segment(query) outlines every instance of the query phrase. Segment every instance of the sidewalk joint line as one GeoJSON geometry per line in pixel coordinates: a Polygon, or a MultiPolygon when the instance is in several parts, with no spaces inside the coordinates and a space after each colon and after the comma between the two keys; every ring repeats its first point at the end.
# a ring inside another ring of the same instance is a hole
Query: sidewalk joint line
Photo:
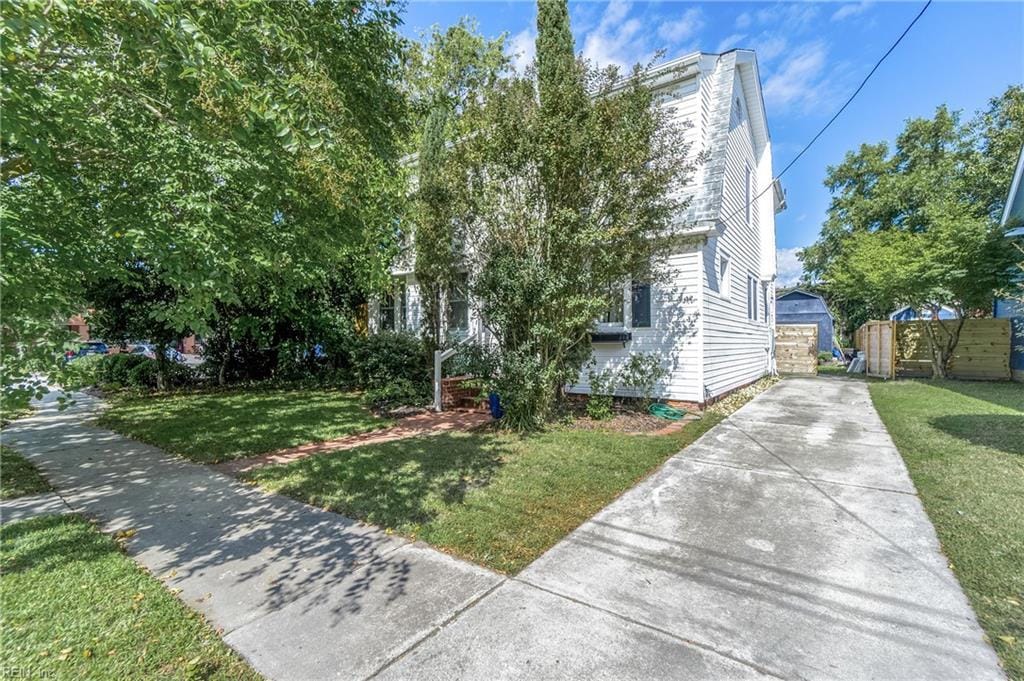
{"type": "Polygon", "coordinates": [[[464,606],[453,613],[439,624],[432,627],[429,631],[406,648],[379,667],[365,678],[367,681],[376,677],[390,667],[411,653],[428,640],[434,637],[468,610],[475,606],[502,585],[509,581],[508,577],[504,577],[495,584],[470,601],[464,606]]]}
{"type": "Polygon", "coordinates": [[[791,677],[784,676],[758,664],[721,650],[711,645],[690,639],[607,608],[602,607],[533,583],[519,577],[513,577],[512,580],[524,585],[597,611],[604,613],[637,626],[657,632],[688,645],[695,647],[725,658],[731,661],[777,679],[786,679],[791,677]]]}
{"type": "Polygon", "coordinates": [[[901,490],[832,480],[827,478],[814,477],[796,473],[751,467],[693,457],[688,458],[682,457],[679,461],[689,461],[705,465],[728,468],[776,477],[802,480],[838,486],[870,490],[886,493],[893,493],[916,497],[917,493],[901,490]]]}

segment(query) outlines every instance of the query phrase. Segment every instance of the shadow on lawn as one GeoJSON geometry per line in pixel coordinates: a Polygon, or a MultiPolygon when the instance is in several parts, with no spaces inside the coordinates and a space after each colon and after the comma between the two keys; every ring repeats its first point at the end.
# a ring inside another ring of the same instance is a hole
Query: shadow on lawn
{"type": "Polygon", "coordinates": [[[936,417],[929,420],[929,425],[949,435],[973,444],[987,447],[1010,454],[1024,456],[1024,415],[1019,416],[994,414],[961,414],[936,417]]]}
{"type": "Polygon", "coordinates": [[[344,515],[387,527],[398,528],[429,522],[444,507],[463,503],[467,492],[487,485],[501,465],[508,445],[499,438],[446,434],[438,434],[376,445],[365,446],[332,454],[312,456],[287,465],[272,466],[256,470],[246,477],[284,495],[300,498],[317,507],[328,508],[344,515]]]}
{"type": "Polygon", "coordinates": [[[922,384],[946,390],[967,397],[987,402],[1024,413],[1024,385],[1018,382],[972,381],[949,379],[941,380],[929,379],[920,380],[922,384]]]}

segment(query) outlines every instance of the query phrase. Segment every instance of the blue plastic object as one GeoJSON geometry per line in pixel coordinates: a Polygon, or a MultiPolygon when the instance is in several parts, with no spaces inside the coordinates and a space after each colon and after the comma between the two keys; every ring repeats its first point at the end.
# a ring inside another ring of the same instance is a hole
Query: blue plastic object
{"type": "Polygon", "coordinates": [[[488,397],[489,399],[489,406],[491,415],[495,420],[502,418],[504,413],[500,403],[500,396],[495,392],[491,392],[488,397]]]}

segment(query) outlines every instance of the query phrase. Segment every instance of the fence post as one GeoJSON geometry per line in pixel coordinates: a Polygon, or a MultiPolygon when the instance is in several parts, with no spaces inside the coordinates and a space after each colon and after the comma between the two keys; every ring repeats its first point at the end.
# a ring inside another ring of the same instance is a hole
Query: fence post
{"type": "Polygon", "coordinates": [[[897,322],[894,320],[890,320],[890,378],[894,380],[896,375],[896,368],[897,350],[896,346],[897,342],[897,335],[896,331],[897,327],[897,322]]]}

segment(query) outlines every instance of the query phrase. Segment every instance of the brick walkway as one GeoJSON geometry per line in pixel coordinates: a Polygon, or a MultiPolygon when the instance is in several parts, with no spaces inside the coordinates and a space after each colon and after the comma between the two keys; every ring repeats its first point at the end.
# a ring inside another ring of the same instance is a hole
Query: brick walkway
{"type": "Polygon", "coordinates": [[[367,445],[394,441],[426,434],[469,430],[491,420],[489,413],[470,411],[451,411],[439,412],[428,411],[401,419],[391,427],[317,443],[310,443],[257,456],[229,461],[213,465],[212,469],[231,475],[238,475],[266,465],[286,463],[309,456],[367,445]]]}

